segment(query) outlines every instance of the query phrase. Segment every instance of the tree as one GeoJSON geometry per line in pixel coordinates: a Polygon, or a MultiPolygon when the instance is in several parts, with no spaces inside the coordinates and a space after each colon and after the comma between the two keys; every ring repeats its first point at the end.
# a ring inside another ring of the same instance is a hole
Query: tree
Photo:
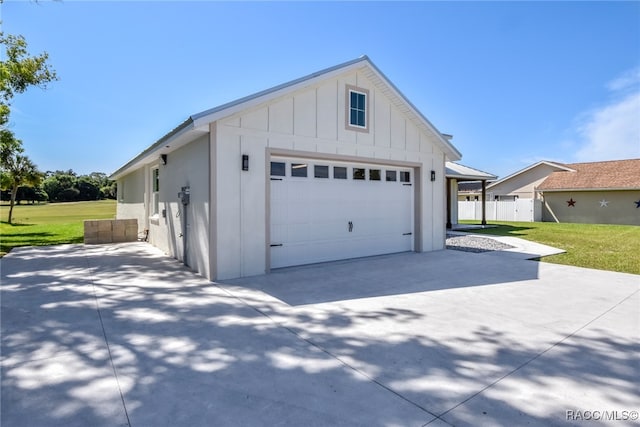
{"type": "Polygon", "coordinates": [[[79,193],[77,199],[82,201],[97,200],[101,198],[100,188],[90,176],[80,176],[77,181],[76,187],[79,193]]]}
{"type": "Polygon", "coordinates": [[[116,199],[117,193],[117,186],[116,181],[110,181],[110,184],[101,188],[101,192],[103,197],[109,199],[116,199]]]}
{"type": "Polygon", "coordinates": [[[115,182],[108,179],[106,174],[99,172],[93,172],[87,175],[82,175],[78,176],[72,169],[65,171],[58,170],[54,172],[50,171],[46,171],[43,186],[44,191],[48,194],[49,200],[53,202],[83,201],[96,200],[107,198],[115,198],[115,182]]]}
{"type": "Polygon", "coordinates": [[[24,37],[20,35],[6,35],[0,31],[0,44],[4,46],[5,54],[0,62],[0,125],[5,126],[8,121],[11,100],[16,93],[22,93],[32,86],[46,88],[47,84],[58,79],[56,73],[47,62],[49,55],[45,52],[35,56],[29,56],[27,49],[27,43],[24,37]]]}
{"type": "Polygon", "coordinates": [[[11,190],[11,196],[9,213],[8,218],[8,223],[12,225],[12,215],[17,193],[19,187],[25,185],[35,186],[39,185],[42,179],[42,175],[38,170],[36,166],[27,156],[20,154],[14,154],[8,158],[6,164],[3,165],[2,177],[0,181],[3,188],[11,190]]]}
{"type": "Polygon", "coordinates": [[[77,188],[77,175],[71,170],[67,171],[63,171],[47,172],[47,177],[44,181],[43,185],[44,189],[49,196],[50,201],[59,202],[75,201],[79,192],[77,188]]]}
{"type": "Polygon", "coordinates": [[[33,204],[37,202],[39,203],[48,200],[48,196],[46,192],[40,186],[36,187],[26,186],[20,186],[17,192],[16,199],[16,204],[19,205],[23,200],[29,202],[33,204]]]}
{"type": "Polygon", "coordinates": [[[24,185],[38,185],[42,179],[42,175],[32,161],[26,156],[22,154],[24,150],[22,144],[6,126],[9,120],[10,108],[11,101],[16,93],[23,93],[31,86],[46,88],[47,83],[58,79],[55,72],[47,62],[49,55],[45,52],[35,56],[30,56],[27,51],[27,43],[23,36],[17,35],[6,35],[0,30],[0,44],[4,49],[4,55],[0,56],[0,89],[0,183],[3,188],[11,190],[9,217],[7,222],[12,223],[12,215],[18,188],[24,185]]]}
{"type": "Polygon", "coordinates": [[[13,154],[18,154],[24,151],[21,141],[15,138],[14,133],[4,128],[0,130],[0,165],[4,165],[13,154]]]}

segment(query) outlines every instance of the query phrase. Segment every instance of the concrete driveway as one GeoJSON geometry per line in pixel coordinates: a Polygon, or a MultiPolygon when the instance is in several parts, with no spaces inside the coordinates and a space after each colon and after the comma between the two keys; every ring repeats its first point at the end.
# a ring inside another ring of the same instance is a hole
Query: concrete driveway
{"type": "Polygon", "coordinates": [[[640,318],[640,276],[532,262],[495,252],[477,254],[450,250],[423,254],[410,253],[280,270],[270,275],[211,284],[145,243],[97,246],[75,245],[16,249],[2,259],[1,312],[2,355],[1,426],[361,426],[636,425],[640,401],[640,318]]]}

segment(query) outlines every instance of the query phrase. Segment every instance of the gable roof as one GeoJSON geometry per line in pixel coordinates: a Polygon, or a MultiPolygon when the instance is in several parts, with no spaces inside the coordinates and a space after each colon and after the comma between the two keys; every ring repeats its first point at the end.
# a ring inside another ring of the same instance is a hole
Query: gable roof
{"type": "Polygon", "coordinates": [[[537,190],[544,191],[589,190],[607,190],[640,189],[640,159],[630,159],[624,160],[566,164],[572,171],[557,171],[550,174],[539,186],[537,190]]]}
{"type": "Polygon", "coordinates": [[[486,172],[453,162],[446,162],[445,167],[446,177],[456,179],[460,181],[463,180],[469,181],[470,180],[476,181],[477,180],[492,180],[497,179],[497,176],[490,174],[486,172]]]}
{"type": "Polygon", "coordinates": [[[562,163],[544,160],[535,163],[526,167],[507,176],[488,185],[487,188],[488,189],[498,185],[504,182],[512,179],[533,169],[542,165],[546,165],[558,170],[565,171],[571,171],[572,169],[567,165],[562,163]]]}
{"type": "Polygon", "coordinates": [[[113,173],[109,178],[116,179],[154,158],[158,158],[160,154],[166,154],[190,142],[209,131],[209,123],[229,116],[243,110],[263,103],[305,87],[310,86],[319,81],[356,69],[364,73],[384,95],[388,96],[392,103],[411,119],[419,128],[428,133],[435,135],[437,144],[451,161],[461,159],[461,153],[435,127],[391,82],[371,61],[366,55],[358,58],[311,74],[306,76],[201,112],[190,116],[183,122],[137,156],[113,173]]]}

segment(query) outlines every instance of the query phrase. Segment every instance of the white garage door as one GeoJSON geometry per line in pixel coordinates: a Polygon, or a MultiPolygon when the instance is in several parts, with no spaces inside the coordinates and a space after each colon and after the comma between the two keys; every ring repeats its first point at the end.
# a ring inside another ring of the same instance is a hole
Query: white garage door
{"type": "Polygon", "coordinates": [[[273,157],[271,161],[271,267],[273,268],[414,250],[413,170],[409,168],[352,163],[280,158],[273,157]]]}

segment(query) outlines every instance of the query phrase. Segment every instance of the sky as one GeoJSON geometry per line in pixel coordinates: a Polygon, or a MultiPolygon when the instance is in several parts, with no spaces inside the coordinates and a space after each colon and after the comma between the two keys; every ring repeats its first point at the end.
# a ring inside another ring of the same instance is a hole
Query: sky
{"type": "Polygon", "coordinates": [[[59,79],[45,89],[31,88],[13,99],[10,126],[41,171],[72,169],[81,175],[96,172],[112,173],[191,115],[338,64],[366,55],[441,132],[453,135],[453,144],[464,155],[460,163],[503,177],[542,159],[568,163],[640,158],[640,2],[456,2],[356,2],[74,1],[4,1],[0,9],[3,32],[25,36],[31,55],[46,51],[59,79]]]}

